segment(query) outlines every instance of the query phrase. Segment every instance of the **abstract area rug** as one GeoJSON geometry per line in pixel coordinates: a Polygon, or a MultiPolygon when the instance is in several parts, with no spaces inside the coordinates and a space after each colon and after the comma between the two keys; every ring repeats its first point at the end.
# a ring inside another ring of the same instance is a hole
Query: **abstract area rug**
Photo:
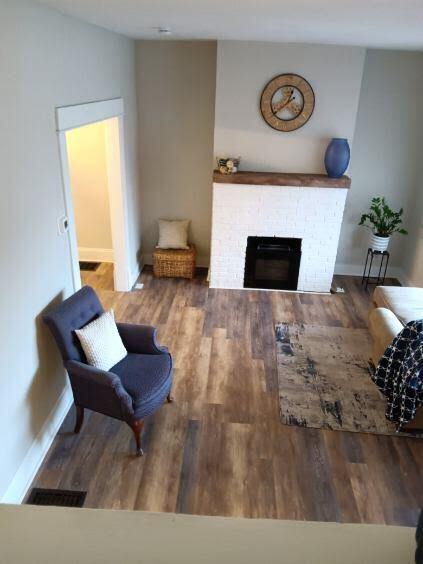
{"type": "Polygon", "coordinates": [[[284,424],[315,428],[380,434],[397,435],[394,425],[385,418],[386,401],[371,379],[369,366],[367,360],[370,354],[370,336],[367,330],[349,328],[280,323],[275,326],[280,409],[281,420],[284,424]]]}

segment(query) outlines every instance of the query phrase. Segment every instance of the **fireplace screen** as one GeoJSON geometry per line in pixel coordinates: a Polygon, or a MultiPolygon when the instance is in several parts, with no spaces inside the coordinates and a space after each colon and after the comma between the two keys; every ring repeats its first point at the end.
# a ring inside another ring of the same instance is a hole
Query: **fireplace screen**
{"type": "Polygon", "coordinates": [[[248,237],[247,242],[244,282],[244,287],[249,288],[275,289],[296,290],[298,283],[298,278],[301,255],[301,239],[291,238],[263,237],[248,237]]]}

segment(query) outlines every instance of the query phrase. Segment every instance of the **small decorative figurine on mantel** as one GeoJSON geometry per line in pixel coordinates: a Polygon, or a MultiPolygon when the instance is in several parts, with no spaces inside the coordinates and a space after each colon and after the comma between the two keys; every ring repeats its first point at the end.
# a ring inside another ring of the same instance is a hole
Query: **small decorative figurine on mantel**
{"type": "Polygon", "coordinates": [[[222,174],[233,174],[237,172],[239,168],[239,164],[241,159],[241,157],[234,158],[230,157],[226,158],[221,158],[217,158],[218,171],[222,174]]]}

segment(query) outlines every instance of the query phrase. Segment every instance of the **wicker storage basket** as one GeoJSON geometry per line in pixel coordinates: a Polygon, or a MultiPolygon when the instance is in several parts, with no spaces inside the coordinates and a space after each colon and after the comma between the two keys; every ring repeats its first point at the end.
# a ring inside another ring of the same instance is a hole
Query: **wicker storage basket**
{"type": "Polygon", "coordinates": [[[194,245],[189,245],[189,249],[156,249],[153,254],[153,271],[155,277],[176,277],[192,279],[195,275],[195,260],[196,254],[194,245]]]}

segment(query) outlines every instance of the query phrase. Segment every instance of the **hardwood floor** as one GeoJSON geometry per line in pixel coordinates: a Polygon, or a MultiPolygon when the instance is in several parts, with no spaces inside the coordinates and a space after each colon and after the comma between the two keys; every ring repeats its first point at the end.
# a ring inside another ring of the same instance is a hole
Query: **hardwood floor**
{"type": "Polygon", "coordinates": [[[97,270],[93,271],[89,271],[81,270],[81,279],[82,285],[91,285],[98,293],[105,290],[114,291],[114,268],[113,263],[107,263],[103,262],[98,266],[97,270]]]}
{"type": "Polygon", "coordinates": [[[350,327],[365,327],[370,295],[362,290],[359,277],[337,277],[336,284],[345,288],[346,293],[329,296],[273,292],[217,290],[208,289],[202,274],[193,281],[156,279],[147,271],[141,275],[144,290],[128,293],[100,292],[104,305],[115,309],[117,320],[158,325],[160,341],[169,347],[175,359],[174,403],[164,405],[159,412],[147,420],[143,437],[144,458],[135,458],[132,432],[125,424],[94,413],[87,417],[79,437],[73,434],[74,412],[70,412],[34,482],[34,486],[82,489],[88,491],[86,506],[229,516],[415,525],[419,509],[423,504],[422,473],[423,443],[415,439],[308,429],[282,425],[279,418],[276,364],[273,326],[278,321],[313,323],[350,327]]]}

